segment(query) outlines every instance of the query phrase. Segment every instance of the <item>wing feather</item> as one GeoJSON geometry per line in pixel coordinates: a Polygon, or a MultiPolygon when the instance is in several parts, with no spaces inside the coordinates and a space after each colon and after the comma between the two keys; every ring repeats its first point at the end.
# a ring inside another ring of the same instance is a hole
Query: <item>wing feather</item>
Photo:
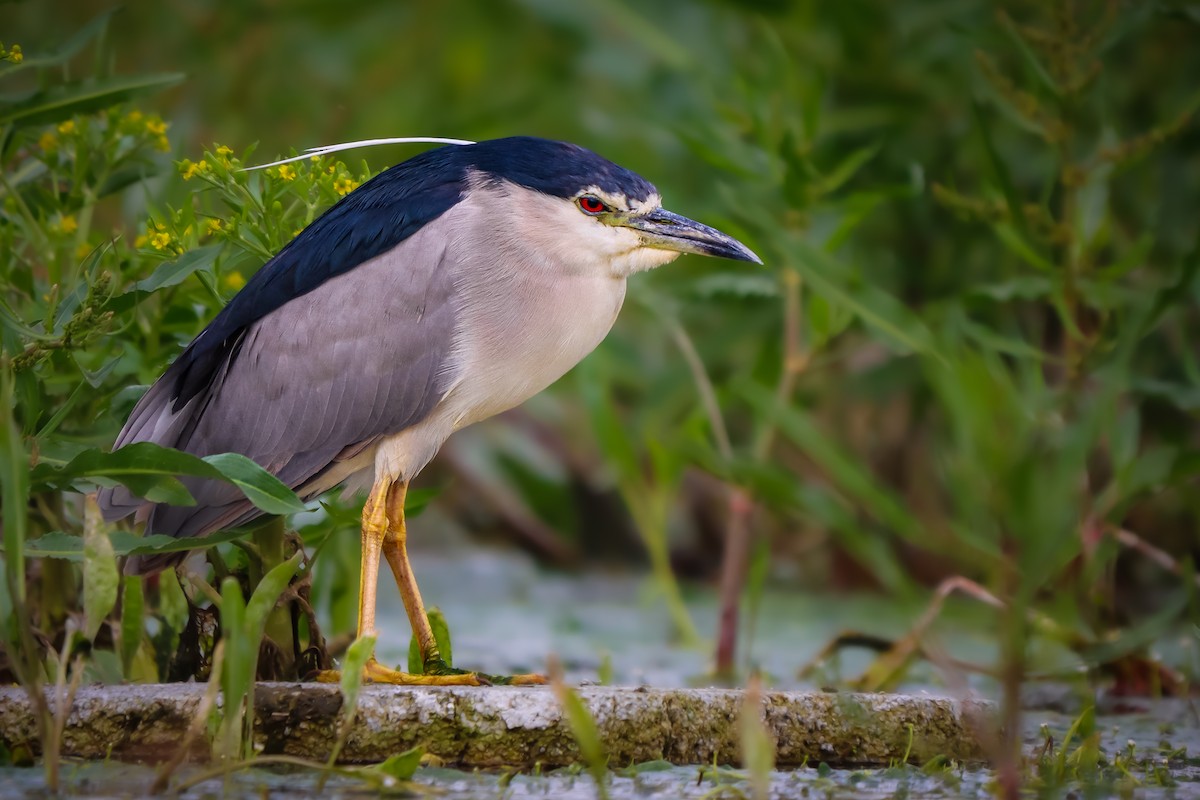
{"type": "MultiPolygon", "coordinates": [[[[138,403],[116,445],[149,440],[201,456],[237,451],[263,465],[293,489],[301,489],[348,454],[358,454],[368,443],[416,424],[432,410],[450,383],[447,370],[456,320],[453,271],[444,242],[449,238],[436,227],[451,223],[444,217],[426,226],[389,251],[336,276],[253,322],[204,391],[174,411],[176,375],[169,369],[138,403]]],[[[220,481],[185,479],[198,504],[178,508],[161,504],[149,508],[147,531],[177,536],[200,536],[222,527],[247,522],[259,514],[237,489],[220,481]]],[[[120,487],[100,492],[101,507],[110,519],[126,515],[144,504],[120,487]]],[[[161,566],[147,560],[141,568],[161,566]]]]}

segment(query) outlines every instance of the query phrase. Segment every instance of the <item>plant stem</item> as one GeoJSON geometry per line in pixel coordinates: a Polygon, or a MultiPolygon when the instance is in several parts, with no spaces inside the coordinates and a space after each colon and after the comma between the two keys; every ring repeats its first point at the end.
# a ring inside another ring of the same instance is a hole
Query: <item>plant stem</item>
{"type": "MultiPolygon", "coordinates": [[[[251,537],[259,553],[261,574],[252,574],[253,583],[251,593],[267,572],[287,559],[285,551],[286,537],[283,517],[276,516],[255,530],[251,537]]],[[[282,661],[283,673],[280,677],[294,677],[296,652],[290,604],[281,603],[272,610],[266,619],[265,634],[278,648],[282,661]]]]}

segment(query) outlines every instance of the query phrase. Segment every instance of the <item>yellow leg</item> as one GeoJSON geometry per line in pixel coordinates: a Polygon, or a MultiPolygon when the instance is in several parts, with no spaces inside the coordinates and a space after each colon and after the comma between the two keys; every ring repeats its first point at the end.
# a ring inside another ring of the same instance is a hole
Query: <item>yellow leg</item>
{"type": "Polygon", "coordinates": [[[418,644],[423,660],[440,660],[441,656],[407,555],[406,544],[407,535],[404,512],[407,484],[399,483],[392,485],[387,497],[388,517],[391,524],[382,543],[382,551],[390,567],[402,598],[411,627],[418,644]]]}
{"type": "MultiPolygon", "coordinates": [[[[417,640],[426,673],[435,672],[446,673],[446,677],[452,677],[454,672],[443,661],[434,636],[406,550],[406,529],[404,506],[407,488],[407,483],[397,483],[392,486],[387,496],[387,515],[390,525],[382,545],[382,551],[392,571],[403,601],[414,634],[417,640]]],[[[546,678],[540,675],[527,674],[510,676],[476,676],[487,682],[514,685],[529,685],[546,683],[546,678]]]]}
{"type": "MultiPolygon", "coordinates": [[[[403,530],[403,501],[407,484],[397,484],[384,480],[375,483],[363,507],[361,534],[362,547],[357,638],[375,635],[376,592],[381,552],[394,525],[389,518],[394,506],[389,502],[394,493],[399,495],[399,527],[403,530]]],[[[405,685],[483,685],[486,681],[471,673],[440,675],[415,675],[391,669],[377,662],[373,655],[364,668],[364,677],[369,681],[405,685]]],[[[340,678],[334,670],[319,673],[317,680],[325,682],[336,682],[340,678]]],[[[420,632],[407,596],[402,593],[414,630],[420,632]]],[[[421,606],[421,620],[431,642],[433,637],[421,606]]],[[[412,581],[412,591],[416,593],[416,583],[412,581]]],[[[420,598],[418,593],[415,600],[420,607],[420,598]]]]}

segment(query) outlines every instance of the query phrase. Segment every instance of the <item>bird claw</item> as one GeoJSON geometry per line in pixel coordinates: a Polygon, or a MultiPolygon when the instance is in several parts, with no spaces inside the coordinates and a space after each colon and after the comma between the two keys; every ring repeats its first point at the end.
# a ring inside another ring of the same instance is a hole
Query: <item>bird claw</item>
{"type": "Polygon", "coordinates": [[[518,674],[507,676],[497,676],[493,675],[487,676],[493,685],[523,686],[540,685],[545,685],[549,682],[547,677],[539,674],[530,673],[528,674],[518,674]]]}
{"type": "Polygon", "coordinates": [[[425,675],[449,676],[453,675],[474,674],[480,679],[482,685],[512,686],[525,685],[543,685],[549,682],[546,677],[538,674],[490,675],[482,673],[471,673],[451,667],[439,658],[431,658],[424,663],[423,670],[425,675]]]}

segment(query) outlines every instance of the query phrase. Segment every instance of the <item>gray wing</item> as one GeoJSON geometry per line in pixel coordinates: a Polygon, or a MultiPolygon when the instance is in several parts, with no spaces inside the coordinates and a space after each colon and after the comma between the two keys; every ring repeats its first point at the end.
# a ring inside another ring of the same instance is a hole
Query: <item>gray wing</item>
{"type": "MultiPolygon", "coordinates": [[[[137,405],[114,447],[147,440],[200,456],[236,451],[254,460],[301,493],[319,483],[322,474],[379,439],[416,424],[434,408],[451,378],[448,367],[456,315],[453,276],[444,243],[419,232],[388,252],[326,282],[310,292],[292,300],[251,325],[205,391],[177,411],[172,410],[173,381],[169,372],[157,381],[137,405]]],[[[218,480],[184,479],[198,504],[188,507],[156,505],[151,508],[121,487],[100,492],[99,502],[108,519],[119,518],[140,509],[147,515],[147,532],[194,537],[247,522],[260,514],[237,489],[218,480]]]]}

